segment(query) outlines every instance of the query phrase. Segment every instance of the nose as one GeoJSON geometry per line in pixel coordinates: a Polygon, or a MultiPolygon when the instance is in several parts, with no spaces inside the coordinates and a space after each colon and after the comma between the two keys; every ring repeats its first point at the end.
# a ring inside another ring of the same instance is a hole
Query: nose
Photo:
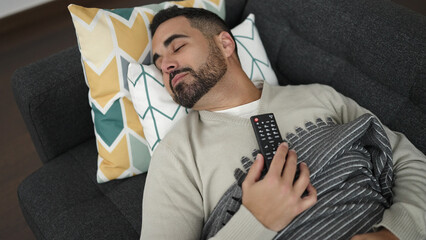
{"type": "Polygon", "coordinates": [[[172,57],[168,57],[164,56],[162,61],[161,66],[162,72],[168,74],[173,71],[177,69],[178,65],[177,61],[172,57]]]}

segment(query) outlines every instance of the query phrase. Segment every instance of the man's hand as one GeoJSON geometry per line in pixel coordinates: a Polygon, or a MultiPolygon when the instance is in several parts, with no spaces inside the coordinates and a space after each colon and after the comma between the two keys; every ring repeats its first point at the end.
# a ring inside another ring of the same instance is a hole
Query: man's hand
{"type": "Polygon", "coordinates": [[[380,230],[380,231],[372,233],[363,234],[357,235],[351,238],[351,240],[398,240],[398,236],[397,238],[392,232],[391,233],[388,229],[384,228],[380,230]]]}
{"type": "Polygon", "coordinates": [[[261,181],[260,179],[264,163],[264,157],[259,153],[242,184],[242,189],[243,193],[242,200],[243,205],[268,229],[278,232],[285,227],[298,215],[315,204],[317,200],[317,194],[316,190],[310,183],[310,175],[308,167],[305,163],[300,164],[300,177],[294,182],[297,166],[297,156],[295,151],[291,150],[289,151],[287,143],[282,143],[278,148],[267,173],[261,181]],[[307,188],[309,194],[302,198],[302,195],[307,188]]]}

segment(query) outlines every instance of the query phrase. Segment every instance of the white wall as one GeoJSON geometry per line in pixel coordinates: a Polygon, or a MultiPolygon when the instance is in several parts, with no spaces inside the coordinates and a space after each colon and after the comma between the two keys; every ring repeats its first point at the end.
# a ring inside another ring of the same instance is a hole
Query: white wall
{"type": "Polygon", "coordinates": [[[2,18],[21,11],[26,10],[28,9],[47,2],[51,1],[53,0],[0,0],[0,18],[2,18]]]}

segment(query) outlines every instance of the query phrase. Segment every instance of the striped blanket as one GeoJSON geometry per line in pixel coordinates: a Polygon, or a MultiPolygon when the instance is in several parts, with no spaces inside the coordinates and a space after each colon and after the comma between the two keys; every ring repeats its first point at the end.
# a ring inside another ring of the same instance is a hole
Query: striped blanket
{"type": "MultiPolygon", "coordinates": [[[[289,134],[285,137],[291,148],[296,150],[298,157],[298,162],[306,162],[311,172],[311,181],[318,194],[318,201],[313,207],[299,215],[285,228],[276,235],[275,239],[349,239],[353,235],[371,231],[373,225],[381,221],[384,210],[391,205],[392,197],[393,172],[392,167],[392,153],[389,142],[384,130],[377,119],[368,113],[351,122],[343,125],[335,124],[330,118],[326,121],[318,119],[316,123],[307,123],[304,128],[297,129],[295,134],[289,134]]],[[[242,157],[243,169],[236,169],[235,174],[236,182],[225,193],[205,223],[202,238],[207,239],[215,235],[229,220],[240,207],[242,194],[241,185],[252,162],[248,157],[242,157]]],[[[252,158],[256,156],[259,150],[254,150],[252,158]]]]}

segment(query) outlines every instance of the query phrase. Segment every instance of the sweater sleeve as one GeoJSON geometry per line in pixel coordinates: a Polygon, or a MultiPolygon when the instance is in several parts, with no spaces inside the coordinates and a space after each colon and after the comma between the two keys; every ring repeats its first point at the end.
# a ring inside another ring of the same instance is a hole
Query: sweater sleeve
{"type": "MultiPolygon", "coordinates": [[[[142,226],[141,239],[200,239],[204,221],[203,198],[201,189],[201,182],[199,178],[195,164],[176,158],[172,151],[163,145],[159,145],[152,158],[144,190],[142,217],[142,226]]],[[[225,226],[216,235],[213,239],[228,239],[233,240],[242,239],[246,240],[255,239],[272,239],[277,233],[266,228],[242,205],[237,212],[225,226]]]]}
{"type": "MultiPolygon", "coordinates": [[[[383,220],[373,228],[377,229],[381,227],[385,227],[396,235],[399,239],[426,239],[426,156],[419,150],[401,133],[395,132],[384,126],[392,148],[393,154],[394,185],[393,187],[394,197],[392,206],[384,212],[383,220]]],[[[372,113],[358,105],[355,101],[342,95],[327,86],[329,95],[330,103],[335,110],[342,124],[353,120],[365,113],[372,113]]]]}
{"type": "Polygon", "coordinates": [[[223,240],[227,239],[231,240],[242,239],[240,240],[251,239],[272,239],[277,233],[264,227],[251,213],[244,205],[241,205],[240,208],[230,220],[213,238],[209,238],[212,240],[223,240]]]}
{"type": "Polygon", "coordinates": [[[142,220],[142,224],[141,239],[199,239],[203,222],[202,196],[196,186],[199,185],[199,180],[192,174],[195,169],[189,164],[182,164],[167,147],[160,143],[152,157],[145,185],[143,197],[142,220]]]}

